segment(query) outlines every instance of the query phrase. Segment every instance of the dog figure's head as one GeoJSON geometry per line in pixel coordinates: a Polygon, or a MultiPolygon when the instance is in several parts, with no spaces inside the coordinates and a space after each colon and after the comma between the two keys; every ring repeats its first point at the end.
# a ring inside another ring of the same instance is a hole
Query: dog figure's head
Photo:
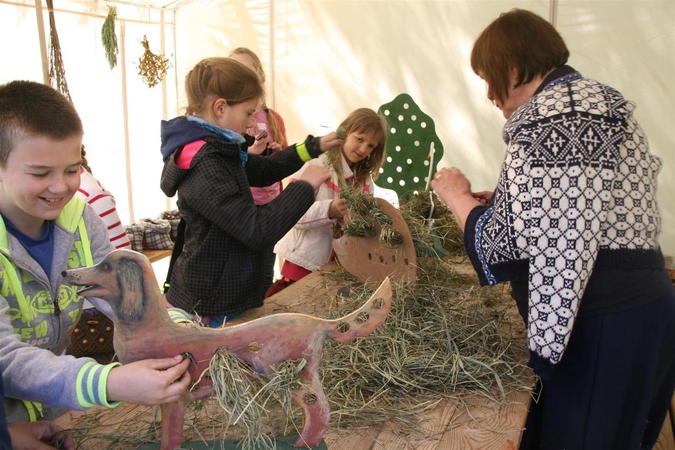
{"type": "Polygon", "coordinates": [[[107,301],[113,309],[116,320],[127,323],[138,322],[142,317],[145,304],[145,285],[155,286],[159,295],[159,288],[150,262],[142,253],[121,249],[112,251],[98,264],[94,266],[63,271],[62,275],[65,282],[75,286],[81,286],[85,288],[78,291],[79,295],[102,298],[107,301]]]}

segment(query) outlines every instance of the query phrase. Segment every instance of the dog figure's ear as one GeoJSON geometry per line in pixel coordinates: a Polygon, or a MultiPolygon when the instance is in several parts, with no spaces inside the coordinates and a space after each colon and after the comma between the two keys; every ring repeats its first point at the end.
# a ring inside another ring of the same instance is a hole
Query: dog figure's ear
{"type": "Polygon", "coordinates": [[[120,290],[119,291],[122,298],[118,300],[120,319],[128,323],[135,322],[141,319],[144,308],[144,284],[143,269],[136,260],[128,258],[120,258],[117,271],[120,290]]]}

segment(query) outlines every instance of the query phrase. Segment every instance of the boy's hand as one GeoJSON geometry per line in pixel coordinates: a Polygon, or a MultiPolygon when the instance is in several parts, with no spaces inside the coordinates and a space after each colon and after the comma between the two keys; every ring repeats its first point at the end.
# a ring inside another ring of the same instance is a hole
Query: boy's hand
{"type": "Polygon", "coordinates": [[[344,146],[344,140],[339,138],[336,132],[331,132],[320,138],[320,147],[323,152],[325,152],[334,148],[344,146]]]}
{"type": "Polygon", "coordinates": [[[59,427],[48,421],[39,421],[37,422],[16,422],[8,423],[8,428],[12,442],[12,448],[15,450],[47,450],[56,448],[66,450],[75,450],[75,446],[71,435],[59,427]]]}
{"type": "Polygon", "coordinates": [[[348,208],[347,201],[343,198],[336,198],[330,203],[329,210],[329,218],[334,219],[342,219],[347,212],[348,208]]]}
{"type": "Polygon", "coordinates": [[[177,401],[186,390],[190,382],[190,376],[187,370],[191,361],[179,355],[172,358],[152,359],[138,361],[113,368],[108,375],[107,386],[107,395],[108,401],[119,401],[142,405],[156,405],[177,401]]]}
{"type": "Polygon", "coordinates": [[[326,181],[330,178],[330,171],[326,167],[322,166],[315,165],[311,165],[306,168],[302,174],[299,179],[308,182],[316,190],[326,181]]]}

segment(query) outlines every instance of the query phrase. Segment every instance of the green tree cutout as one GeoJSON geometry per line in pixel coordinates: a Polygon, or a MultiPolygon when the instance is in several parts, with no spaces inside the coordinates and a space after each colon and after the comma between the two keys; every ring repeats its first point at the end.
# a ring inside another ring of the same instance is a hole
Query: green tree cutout
{"type": "MultiPolygon", "coordinates": [[[[434,142],[435,152],[432,165],[436,166],[443,156],[443,146],[436,133],[433,119],[422,111],[409,94],[401,93],[389,103],[381,105],[378,112],[386,117],[390,128],[386,145],[387,156],[377,182],[380,187],[394,190],[400,198],[409,198],[416,191],[421,191],[425,189],[429,172],[429,156],[431,143],[434,142]]],[[[432,177],[436,168],[432,169],[432,177]]]]}

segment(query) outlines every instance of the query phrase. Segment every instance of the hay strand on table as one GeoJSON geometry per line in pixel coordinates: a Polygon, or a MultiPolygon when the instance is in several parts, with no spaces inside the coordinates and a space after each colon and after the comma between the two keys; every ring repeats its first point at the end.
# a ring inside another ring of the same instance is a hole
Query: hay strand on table
{"type": "MultiPolygon", "coordinates": [[[[416,285],[400,284],[394,286],[394,302],[387,321],[367,338],[340,344],[327,343],[322,366],[322,382],[330,403],[334,422],[353,424],[369,423],[393,419],[405,420],[410,415],[422,412],[442,399],[458,402],[469,392],[500,402],[506,390],[528,390],[523,381],[523,374],[527,369],[522,363],[522,341],[504,335],[506,305],[488,297],[494,292],[472,286],[460,287],[424,284],[422,279],[416,285]]],[[[370,293],[365,287],[352,292],[352,297],[343,299],[331,313],[331,317],[338,317],[360,305],[370,293]]],[[[447,273],[447,279],[462,280],[459,276],[447,273]]]]}
{"type": "Polygon", "coordinates": [[[279,404],[285,417],[292,418],[292,394],[294,390],[306,384],[300,379],[300,373],[307,363],[305,359],[283,361],[271,366],[273,374],[270,378],[257,373],[235,355],[223,347],[215,354],[210,363],[208,371],[213,381],[214,395],[227,417],[225,432],[232,426],[239,426],[244,430],[244,436],[240,442],[242,449],[258,446],[273,449],[273,442],[264,432],[264,425],[271,406],[275,403],[279,404]]]}
{"type": "MultiPolygon", "coordinates": [[[[393,284],[394,300],[388,320],[368,337],[341,344],[327,343],[322,357],[321,370],[322,384],[331,407],[331,427],[398,421],[403,424],[415,424],[415,415],[429,411],[442,402],[451,402],[459,408],[474,395],[488,398],[497,403],[503,402],[503,392],[529,391],[530,386],[523,361],[527,355],[522,320],[509,318],[508,309],[512,301],[504,287],[480,288],[469,264],[459,264],[456,257],[448,256],[442,258],[422,258],[418,260],[418,283],[414,285],[393,284]]],[[[227,400],[216,398],[191,403],[185,418],[185,440],[249,439],[249,443],[265,437],[246,437],[247,430],[267,436],[285,435],[288,430],[297,432],[302,415],[297,406],[291,410],[290,391],[298,382],[303,360],[291,362],[289,366],[275,366],[275,373],[284,373],[277,380],[285,394],[270,397],[256,390],[262,385],[274,382],[258,375],[236,358],[222,354],[213,361],[212,377],[227,400]],[[239,398],[240,406],[231,406],[229,397],[239,398]],[[227,378],[234,380],[235,386],[222,386],[227,378]],[[259,419],[249,413],[257,409],[262,414],[259,419]]],[[[125,431],[114,434],[103,432],[105,424],[77,423],[76,440],[80,448],[135,449],[140,443],[158,440],[159,419],[146,407],[139,407],[138,417],[130,417],[117,428],[125,431]],[[97,438],[111,443],[109,447],[79,445],[97,438]]],[[[368,286],[359,286],[355,277],[339,267],[322,273],[327,285],[350,286],[347,298],[341,296],[324,299],[324,317],[335,318],[360,306],[371,293],[368,286]]],[[[87,421],[104,420],[88,414],[87,421]]]]}
{"type": "Polygon", "coordinates": [[[438,244],[449,256],[467,256],[463,243],[463,231],[448,208],[433,194],[434,202],[432,211],[432,203],[427,191],[412,195],[408,200],[401,204],[400,211],[409,228],[419,257],[435,253],[435,248],[438,244]]]}

